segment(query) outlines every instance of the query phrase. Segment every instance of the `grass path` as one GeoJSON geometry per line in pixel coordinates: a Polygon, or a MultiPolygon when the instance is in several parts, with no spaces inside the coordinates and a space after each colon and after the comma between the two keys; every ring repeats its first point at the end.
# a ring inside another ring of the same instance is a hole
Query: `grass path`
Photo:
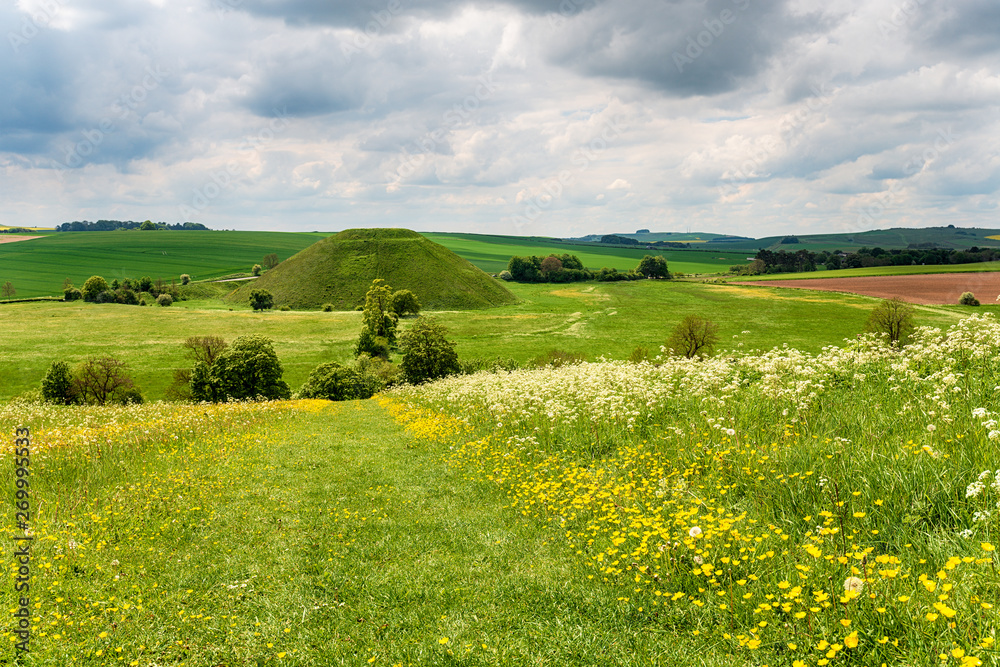
{"type": "MultiPolygon", "coordinates": [[[[38,612],[47,636],[35,636],[29,665],[652,665],[733,665],[694,637],[679,638],[654,616],[617,603],[619,592],[588,581],[557,534],[537,523],[521,522],[500,493],[473,484],[447,468],[441,454],[417,443],[374,401],[331,404],[318,411],[301,411],[214,443],[211,439],[150,452],[118,463],[92,461],[84,486],[71,483],[65,473],[45,491],[50,507],[73,508],[75,528],[95,540],[66,559],[56,557],[59,539],[39,542],[38,612]]],[[[6,584],[0,603],[14,608],[6,584]]]]}

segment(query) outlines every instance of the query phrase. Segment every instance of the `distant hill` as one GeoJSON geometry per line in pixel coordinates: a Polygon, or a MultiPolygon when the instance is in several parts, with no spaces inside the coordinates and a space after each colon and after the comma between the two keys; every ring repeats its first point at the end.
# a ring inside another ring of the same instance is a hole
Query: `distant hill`
{"type": "Polygon", "coordinates": [[[273,294],[276,308],[285,305],[299,310],[320,308],[324,303],[332,303],[337,310],[352,310],[364,302],[365,295],[373,279],[382,277],[394,290],[407,289],[415,293],[423,308],[430,310],[460,310],[492,307],[517,302],[516,297],[501,283],[446,248],[412,231],[403,229],[353,229],[346,230],[317,242],[268,271],[257,280],[248,282],[227,298],[236,301],[246,301],[252,289],[265,289],[273,294]]]}

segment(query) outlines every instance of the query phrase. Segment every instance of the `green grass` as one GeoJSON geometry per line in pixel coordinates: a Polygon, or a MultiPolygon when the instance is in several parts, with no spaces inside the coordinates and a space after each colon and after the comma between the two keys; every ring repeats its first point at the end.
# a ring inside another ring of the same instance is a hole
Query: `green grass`
{"type": "Polygon", "coordinates": [[[621,247],[596,246],[592,244],[563,242],[539,237],[520,237],[449,233],[424,233],[426,237],[450,249],[483,270],[492,273],[497,273],[507,268],[510,257],[515,255],[526,256],[530,255],[543,256],[566,253],[578,256],[586,268],[595,269],[607,267],[625,271],[635,269],[643,256],[651,254],[665,256],[671,271],[678,271],[688,274],[712,274],[726,272],[730,266],[748,263],[744,252],[724,252],[712,250],[659,250],[633,249],[621,247]]]}
{"type": "MultiPolygon", "coordinates": [[[[479,311],[437,313],[455,341],[461,359],[503,356],[526,362],[554,348],[578,353],[592,360],[602,355],[623,360],[639,345],[656,354],[674,326],[687,314],[704,315],[719,323],[725,349],[766,349],[786,343],[813,352],[825,345],[837,345],[861,331],[868,313],[878,300],[865,297],[805,291],[674,281],[640,281],[624,283],[594,283],[563,285],[510,285],[520,303],[479,311]]],[[[319,362],[349,362],[361,325],[360,312],[274,311],[254,313],[243,303],[226,308],[215,298],[204,298],[164,308],[74,303],[0,304],[5,327],[0,335],[0,400],[37,388],[49,365],[57,359],[77,363],[92,355],[116,354],[130,364],[147,399],[164,399],[174,369],[191,367],[180,344],[191,335],[216,335],[230,341],[243,333],[260,333],[272,339],[285,369],[285,379],[295,391],[319,362]]],[[[945,326],[968,312],[959,306],[917,307],[917,324],[945,326]]],[[[230,287],[191,285],[192,294],[230,287]]]]}
{"type": "MultiPolygon", "coordinates": [[[[641,614],[617,601],[614,589],[589,583],[547,527],[523,524],[496,489],[469,481],[448,467],[437,450],[421,446],[372,401],[300,408],[288,406],[227,406],[88,411],[87,427],[75,420],[83,412],[48,409],[20,416],[36,433],[31,479],[36,541],[32,545],[32,612],[38,616],[26,665],[43,666],[124,664],[205,666],[228,665],[657,665],[732,665],[702,640],[672,631],[651,614],[641,614]],[[68,422],[87,433],[89,444],[51,428],[68,422]]],[[[0,598],[5,609],[15,609],[12,581],[5,581],[0,598]]],[[[14,489],[14,466],[6,464],[1,478],[7,489],[14,489]]],[[[13,505],[6,503],[4,526],[14,526],[13,505]]],[[[12,656],[5,627],[0,657],[12,656]]],[[[10,413],[0,416],[6,431],[13,425],[10,413]]]]}
{"type": "Polygon", "coordinates": [[[34,240],[0,244],[0,283],[10,281],[20,297],[61,294],[63,282],[67,277],[79,288],[91,275],[101,275],[108,280],[148,276],[169,281],[187,272],[196,281],[248,270],[256,263],[260,263],[266,254],[275,253],[283,260],[323,238],[326,234],[308,233],[200,231],[116,231],[112,232],[77,232],[53,233],[34,240]]]}
{"type": "Polygon", "coordinates": [[[984,247],[1000,247],[1000,240],[987,237],[1000,235],[999,229],[933,227],[929,228],[897,228],[833,234],[792,234],[760,238],[750,241],[727,241],[718,243],[719,247],[727,249],[741,249],[753,252],[761,248],[793,252],[804,249],[815,252],[839,250],[850,253],[862,247],[890,249],[904,249],[922,244],[931,244],[935,247],[958,249],[967,249],[973,246],[984,247]],[[795,236],[800,243],[780,243],[789,236],[795,236]]]}
{"type": "Polygon", "coordinates": [[[914,275],[953,273],[987,272],[1000,271],[1000,262],[983,262],[970,264],[950,265],[889,266],[862,268],[844,269],[797,273],[770,274],[761,276],[748,276],[727,278],[732,281],[781,280],[796,280],[801,279],[863,277],[877,276],[914,275]]]}
{"type": "Polygon", "coordinates": [[[240,287],[230,299],[235,302],[246,301],[253,289],[263,289],[273,293],[276,308],[285,305],[298,309],[317,309],[329,302],[338,310],[352,310],[363,303],[373,279],[382,278],[395,290],[408,289],[414,293],[423,307],[431,309],[471,309],[495,306],[516,301],[503,282],[489,276],[453,252],[412,231],[401,229],[365,229],[344,231],[318,242],[267,272],[257,281],[240,287]]]}

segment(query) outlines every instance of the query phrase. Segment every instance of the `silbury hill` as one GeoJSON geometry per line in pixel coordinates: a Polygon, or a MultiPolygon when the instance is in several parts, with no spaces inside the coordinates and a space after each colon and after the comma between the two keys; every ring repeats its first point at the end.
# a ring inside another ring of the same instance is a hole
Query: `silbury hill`
{"type": "Polygon", "coordinates": [[[267,290],[273,295],[275,307],[286,306],[296,310],[318,309],[329,303],[337,310],[352,310],[364,303],[365,295],[374,279],[382,278],[395,290],[408,289],[416,295],[422,308],[430,310],[461,310],[487,308],[516,302],[517,298],[500,282],[446,248],[412,231],[404,229],[350,229],[318,241],[265,273],[257,280],[249,281],[227,297],[234,301],[247,301],[253,289],[267,290]]]}

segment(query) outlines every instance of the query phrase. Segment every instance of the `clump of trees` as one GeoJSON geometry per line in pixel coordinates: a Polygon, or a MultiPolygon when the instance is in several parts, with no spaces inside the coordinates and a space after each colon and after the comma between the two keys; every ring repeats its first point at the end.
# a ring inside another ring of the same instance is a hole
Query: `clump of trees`
{"type": "Polygon", "coordinates": [[[189,222],[170,224],[163,222],[153,223],[149,221],[138,222],[134,221],[100,220],[95,222],[81,221],[66,222],[56,226],[54,231],[61,232],[94,231],[105,231],[149,229],[176,230],[209,230],[206,226],[200,223],[189,222]],[[149,226],[143,227],[148,222],[149,226]]]}
{"type": "Polygon", "coordinates": [[[605,267],[597,271],[586,269],[577,256],[568,254],[557,255],[552,254],[544,258],[536,256],[513,256],[509,261],[507,269],[499,274],[501,279],[522,282],[541,282],[562,283],[594,280],[601,281],[637,280],[647,278],[671,279],[665,258],[658,255],[648,255],[642,258],[638,266],[630,271],[619,271],[614,268],[605,267]]]}
{"type": "Polygon", "coordinates": [[[897,297],[881,301],[872,311],[866,323],[866,330],[870,332],[885,335],[892,345],[901,345],[915,329],[914,320],[914,309],[912,305],[897,297]]]}
{"type": "Polygon", "coordinates": [[[128,364],[110,355],[89,358],[72,369],[66,361],[56,361],[51,364],[41,384],[42,396],[48,402],[67,405],[78,404],[103,405],[110,403],[123,404],[143,402],[142,394],[132,378],[128,364]]]}
{"type": "Polygon", "coordinates": [[[274,350],[271,339],[258,334],[248,334],[237,338],[233,343],[219,350],[215,345],[210,348],[217,351],[209,363],[204,344],[196,354],[204,356],[191,368],[189,385],[192,398],[197,401],[218,402],[233,400],[267,399],[271,400],[289,398],[291,393],[287,383],[282,379],[283,367],[274,350]]]}
{"type": "Polygon", "coordinates": [[[63,301],[72,301],[82,299],[87,302],[98,303],[115,303],[129,305],[143,305],[165,295],[169,298],[170,303],[165,303],[166,299],[159,305],[169,305],[182,297],[175,281],[171,280],[169,286],[161,277],[154,280],[147,276],[136,279],[125,278],[121,281],[114,279],[110,284],[102,276],[94,275],[86,280],[81,289],[76,289],[68,279],[64,284],[63,301]]]}

